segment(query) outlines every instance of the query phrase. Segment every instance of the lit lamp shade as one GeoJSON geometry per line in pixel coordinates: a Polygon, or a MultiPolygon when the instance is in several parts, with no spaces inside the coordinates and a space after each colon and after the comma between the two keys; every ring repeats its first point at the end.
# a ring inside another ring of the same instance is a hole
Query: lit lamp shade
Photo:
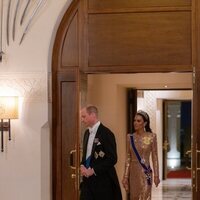
{"type": "Polygon", "coordinates": [[[17,119],[18,117],[18,97],[16,96],[0,96],[0,119],[17,119]]]}

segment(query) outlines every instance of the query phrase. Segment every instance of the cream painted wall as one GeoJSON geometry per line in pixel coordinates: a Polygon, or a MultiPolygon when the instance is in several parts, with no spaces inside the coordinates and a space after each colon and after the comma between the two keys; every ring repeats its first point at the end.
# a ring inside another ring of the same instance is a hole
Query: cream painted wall
{"type": "MultiPolygon", "coordinates": [[[[99,110],[99,117],[102,123],[111,129],[115,135],[116,139],[116,143],[121,145],[117,145],[118,158],[118,162],[116,166],[117,172],[119,177],[120,185],[123,176],[123,172],[122,168],[124,168],[124,164],[125,158],[124,160],[126,141],[125,142],[126,134],[126,111],[124,108],[126,105],[126,92],[125,88],[117,85],[113,82],[108,83],[107,79],[106,81],[103,76],[90,76],[89,74],[88,85],[88,102],[97,106],[99,110]]],[[[122,190],[124,198],[125,198],[125,192],[122,190]]]]}
{"type": "MultiPolygon", "coordinates": [[[[6,40],[6,34],[5,30],[6,26],[5,20],[3,25],[3,49],[4,53],[3,60],[0,64],[0,95],[18,95],[20,100],[19,107],[19,119],[12,121],[12,141],[8,142],[6,134],[5,143],[5,151],[0,153],[0,195],[2,200],[50,200],[51,196],[50,157],[50,130],[48,120],[48,104],[51,104],[51,99],[48,99],[48,80],[51,76],[51,65],[52,49],[56,32],[62,17],[72,0],[45,0],[43,5],[33,21],[21,46],[19,43],[24,29],[37,1],[32,1],[27,17],[23,26],[19,26],[19,20],[26,2],[25,0],[22,0],[20,6],[17,18],[15,42],[10,36],[10,43],[7,47],[6,40]]],[[[3,1],[4,15],[5,19],[8,3],[8,1],[3,1]]],[[[13,19],[13,11],[17,1],[12,1],[12,7],[11,19],[13,19]]]]}
{"type": "MultiPolygon", "coordinates": [[[[119,74],[121,75],[115,74],[112,75],[108,74],[100,75],[88,75],[88,103],[96,105],[99,109],[100,114],[99,116],[101,121],[111,129],[115,134],[117,143],[118,155],[118,162],[116,167],[120,182],[121,182],[123,175],[125,158],[126,138],[126,88],[129,87],[141,89],[148,88],[146,89],[155,88],[162,88],[167,85],[173,88],[192,88],[192,83],[191,74],[178,74],[175,77],[174,74],[161,74],[158,76],[146,74],[119,74]]],[[[158,152],[160,168],[160,174],[162,179],[162,119],[162,99],[192,99],[192,91],[161,91],[157,90],[153,91],[145,90],[142,96],[140,91],[138,99],[138,109],[142,109],[146,110],[149,114],[151,119],[151,126],[153,131],[157,133],[158,145],[158,152]]],[[[127,199],[125,197],[126,195],[124,189],[122,188],[123,195],[123,199],[127,199]]]]}

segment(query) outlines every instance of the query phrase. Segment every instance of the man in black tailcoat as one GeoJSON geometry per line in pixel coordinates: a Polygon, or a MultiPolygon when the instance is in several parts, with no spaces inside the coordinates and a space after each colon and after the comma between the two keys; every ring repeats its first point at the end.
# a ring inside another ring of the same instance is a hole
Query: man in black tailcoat
{"type": "Polygon", "coordinates": [[[82,177],[82,181],[80,187],[81,191],[80,196],[80,200],[122,200],[122,197],[118,179],[114,165],[115,165],[117,161],[117,157],[115,137],[111,130],[104,126],[98,119],[98,109],[94,106],[86,106],[81,111],[81,120],[88,128],[85,132],[83,140],[83,155],[80,170],[82,177]]]}

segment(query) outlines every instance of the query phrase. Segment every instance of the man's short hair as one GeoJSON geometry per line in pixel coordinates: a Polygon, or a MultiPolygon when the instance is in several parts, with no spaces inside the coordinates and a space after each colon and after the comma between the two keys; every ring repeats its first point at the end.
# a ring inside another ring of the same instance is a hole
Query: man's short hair
{"type": "Polygon", "coordinates": [[[92,105],[88,105],[87,107],[86,105],[86,110],[88,114],[89,114],[93,113],[97,115],[95,116],[98,116],[98,110],[96,106],[92,105]]]}

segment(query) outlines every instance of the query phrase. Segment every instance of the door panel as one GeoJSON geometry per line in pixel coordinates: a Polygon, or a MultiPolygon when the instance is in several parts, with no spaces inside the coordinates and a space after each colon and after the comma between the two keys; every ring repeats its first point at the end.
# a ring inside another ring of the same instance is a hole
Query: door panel
{"type": "Polygon", "coordinates": [[[100,0],[102,1],[96,0],[88,0],[88,5],[90,13],[91,12],[98,11],[105,12],[109,10],[128,10],[136,8],[141,8],[139,9],[146,7],[167,7],[190,6],[191,4],[191,2],[187,0],[172,0],[174,1],[168,0],[136,0],[138,1],[132,0],[128,0],[124,1],[120,0],[100,0]]]}
{"type": "Polygon", "coordinates": [[[73,199],[77,199],[76,195],[77,195],[76,191],[77,187],[76,174],[77,176],[76,169],[76,148],[77,126],[77,119],[76,113],[77,115],[76,109],[77,105],[75,105],[76,103],[76,90],[76,82],[61,81],[60,85],[61,93],[61,112],[62,120],[61,118],[62,146],[62,175],[63,173],[62,180],[62,188],[63,200],[73,199]]]}
{"type": "Polygon", "coordinates": [[[53,98],[54,102],[53,113],[54,118],[53,121],[53,137],[52,135],[53,143],[53,172],[54,170],[53,179],[53,184],[54,200],[78,200],[79,198],[79,166],[79,107],[78,109],[79,101],[79,80],[78,82],[79,77],[77,68],[73,68],[65,71],[66,72],[61,72],[56,75],[57,79],[55,87],[58,94],[54,93],[53,98]]]}
{"type": "Polygon", "coordinates": [[[198,70],[195,75],[194,92],[193,99],[193,129],[192,148],[192,179],[193,195],[193,199],[195,200],[200,199],[200,130],[200,108],[199,104],[200,100],[200,71],[198,70]]]}
{"type": "Polygon", "coordinates": [[[193,19],[192,17],[193,23],[192,21],[193,35],[192,33],[193,41],[193,55],[192,53],[193,61],[193,128],[192,147],[192,179],[193,195],[193,199],[195,200],[200,199],[200,108],[199,104],[200,100],[200,25],[199,27],[200,21],[200,1],[198,0],[193,0],[192,2],[193,8],[192,6],[193,19]]]}
{"type": "Polygon", "coordinates": [[[127,133],[134,133],[134,127],[133,123],[134,119],[133,118],[135,115],[137,111],[137,94],[138,90],[133,88],[129,88],[128,90],[127,88],[127,133]]]}
{"type": "Polygon", "coordinates": [[[166,66],[174,65],[178,66],[191,65],[191,14],[188,10],[183,12],[163,12],[141,13],[128,13],[97,15],[89,15],[88,22],[89,30],[88,34],[89,68],[94,67],[98,68],[107,67],[113,68],[113,66],[121,66],[121,68],[127,66],[168,65],[166,66]]]}

